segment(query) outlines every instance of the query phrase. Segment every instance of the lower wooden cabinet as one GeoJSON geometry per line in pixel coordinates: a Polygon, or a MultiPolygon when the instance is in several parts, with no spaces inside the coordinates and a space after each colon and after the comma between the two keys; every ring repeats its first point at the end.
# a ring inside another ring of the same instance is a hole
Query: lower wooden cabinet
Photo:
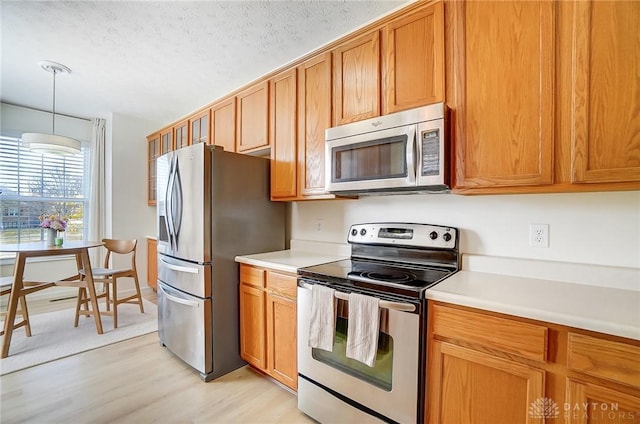
{"type": "Polygon", "coordinates": [[[241,357],[250,364],[262,370],[266,369],[265,332],[265,294],[263,289],[242,284],[240,286],[240,316],[241,338],[241,357]]]}
{"type": "Polygon", "coordinates": [[[595,384],[577,380],[569,379],[567,383],[567,397],[566,404],[569,408],[565,407],[563,413],[566,423],[576,424],[597,423],[640,423],[640,397],[629,394],[613,388],[609,388],[600,384],[595,384]]]}
{"type": "Polygon", "coordinates": [[[296,301],[297,279],[296,275],[240,264],[240,313],[241,357],[254,367],[290,388],[297,391],[297,360],[296,337],[297,330],[296,319],[296,301]]]}
{"type": "Polygon", "coordinates": [[[545,372],[534,366],[518,363],[507,359],[448,343],[435,341],[429,358],[431,371],[430,378],[434,381],[429,412],[431,422],[452,423],[525,423],[529,422],[526,412],[531,404],[544,395],[545,372]]]}
{"type": "Polygon", "coordinates": [[[147,238],[147,283],[155,292],[157,289],[157,239],[147,238]]]}
{"type": "Polygon", "coordinates": [[[436,302],[429,302],[427,375],[425,423],[552,423],[640,423],[640,341],[601,334],[559,325],[436,302]]]}
{"type": "MultiPolygon", "coordinates": [[[[272,294],[268,292],[266,299],[267,306],[266,310],[267,350],[267,373],[277,380],[293,389],[297,389],[297,363],[296,334],[297,329],[296,322],[296,300],[276,294],[272,294]]],[[[295,285],[295,277],[287,277],[292,279],[295,285]]]]}

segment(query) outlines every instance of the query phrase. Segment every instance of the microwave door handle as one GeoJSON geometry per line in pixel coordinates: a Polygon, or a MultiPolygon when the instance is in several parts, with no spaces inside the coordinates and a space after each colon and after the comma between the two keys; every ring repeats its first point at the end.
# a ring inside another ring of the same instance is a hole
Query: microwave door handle
{"type": "Polygon", "coordinates": [[[407,171],[413,174],[408,176],[412,183],[415,183],[419,175],[420,170],[420,166],[421,148],[420,144],[417,139],[417,134],[416,125],[412,125],[409,130],[407,134],[408,145],[406,151],[406,163],[413,165],[412,169],[407,171]]]}

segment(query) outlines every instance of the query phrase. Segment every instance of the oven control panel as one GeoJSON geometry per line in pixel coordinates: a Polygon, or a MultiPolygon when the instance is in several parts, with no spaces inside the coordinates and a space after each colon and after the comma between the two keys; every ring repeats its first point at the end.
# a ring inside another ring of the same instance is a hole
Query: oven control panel
{"type": "Polygon", "coordinates": [[[372,244],[381,245],[391,245],[433,248],[453,249],[457,248],[458,236],[456,228],[442,226],[423,224],[401,223],[368,223],[364,224],[353,224],[349,230],[348,243],[372,244]]]}

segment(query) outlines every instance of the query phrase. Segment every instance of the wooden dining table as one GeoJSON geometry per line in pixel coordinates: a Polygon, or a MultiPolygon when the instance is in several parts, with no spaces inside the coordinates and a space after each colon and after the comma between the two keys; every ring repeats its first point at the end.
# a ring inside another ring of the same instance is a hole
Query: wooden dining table
{"type": "Polygon", "coordinates": [[[34,242],[11,244],[0,244],[0,252],[15,252],[16,256],[12,287],[8,305],[7,315],[4,325],[4,334],[0,358],[8,357],[13,330],[21,324],[15,325],[15,320],[17,309],[20,298],[28,294],[56,286],[71,286],[86,287],[89,294],[89,298],[98,335],[103,333],[102,323],[98,306],[88,249],[102,246],[103,242],[93,241],[65,241],[63,246],[48,246],[46,241],[34,242]],[[77,267],[77,274],[56,281],[30,281],[24,280],[25,266],[28,258],[59,256],[75,256],[77,267]]]}

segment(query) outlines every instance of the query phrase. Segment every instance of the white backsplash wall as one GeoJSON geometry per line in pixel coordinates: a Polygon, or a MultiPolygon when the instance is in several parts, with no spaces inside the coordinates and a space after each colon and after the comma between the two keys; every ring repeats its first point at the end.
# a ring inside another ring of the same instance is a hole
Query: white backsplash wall
{"type": "Polygon", "coordinates": [[[424,223],[457,227],[461,230],[460,241],[460,253],[640,268],[640,191],[591,193],[465,196],[449,194],[376,196],[357,199],[297,202],[292,205],[291,218],[291,239],[345,243],[349,226],[356,223],[388,221],[424,223]],[[549,248],[529,247],[529,230],[530,224],[549,224],[549,248]]]}

